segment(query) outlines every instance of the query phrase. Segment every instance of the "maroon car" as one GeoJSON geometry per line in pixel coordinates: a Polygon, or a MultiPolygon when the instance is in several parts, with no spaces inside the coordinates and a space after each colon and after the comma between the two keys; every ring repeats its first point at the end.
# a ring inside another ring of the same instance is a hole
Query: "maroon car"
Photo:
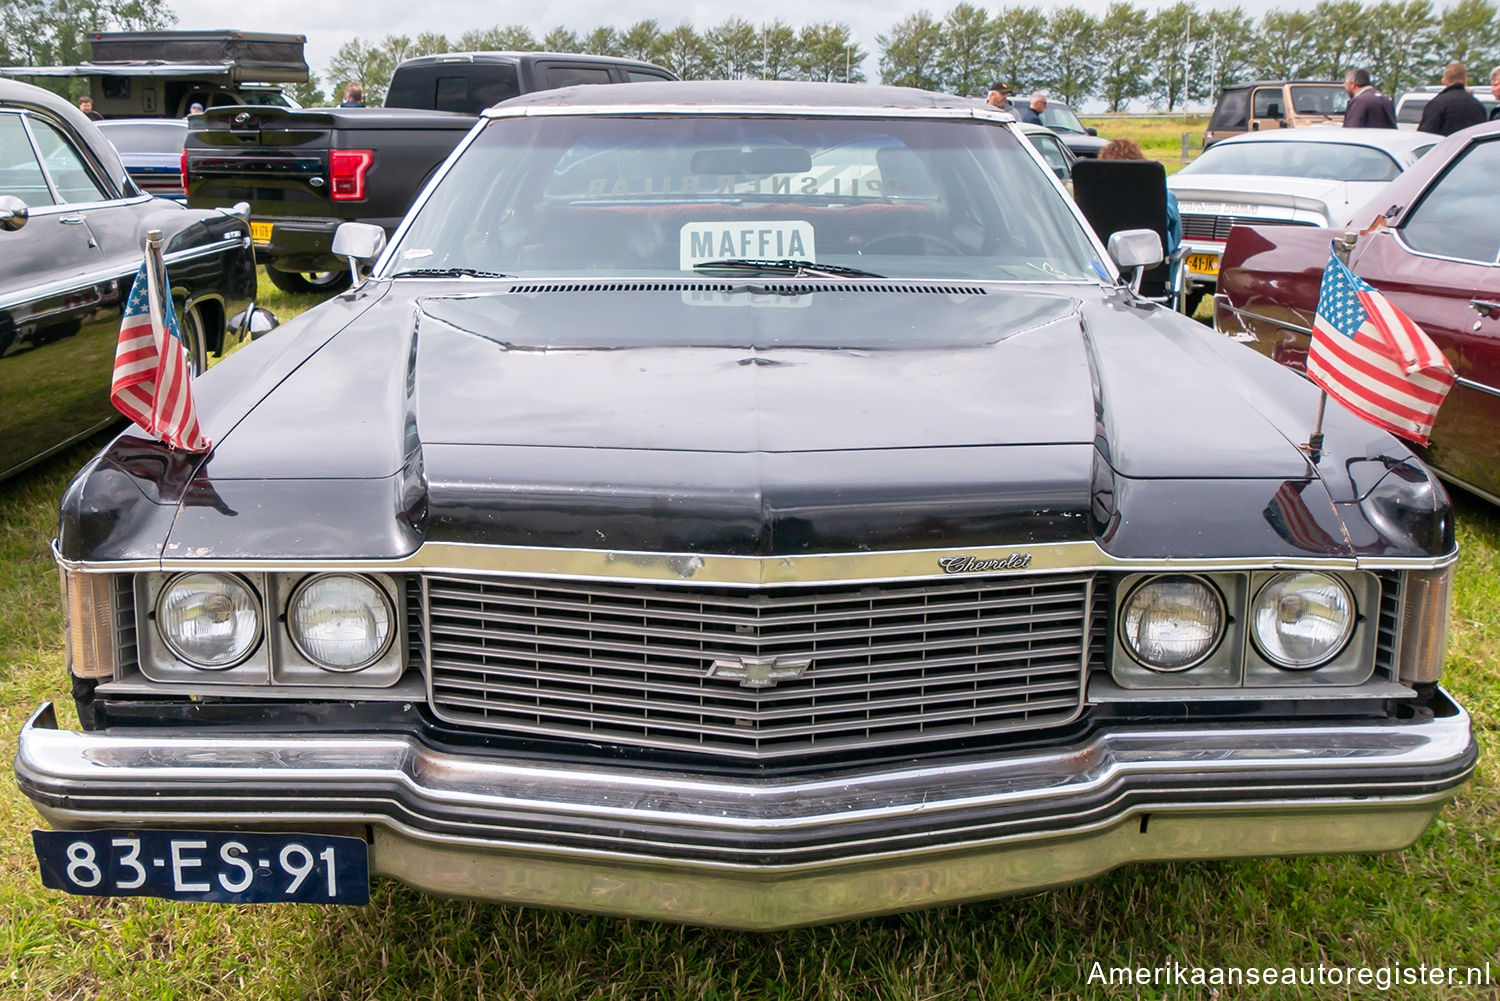
{"type": "MultiPolygon", "coordinates": [[[[1500,504],[1500,325],[1500,122],[1491,122],[1450,136],[1357,213],[1347,229],[1362,231],[1349,259],[1352,269],[1417,321],[1442,350],[1456,372],[1458,380],[1438,416],[1430,447],[1420,453],[1444,478],[1500,504]]],[[[1254,226],[1234,228],[1227,243],[1215,306],[1216,328],[1286,365],[1303,371],[1322,273],[1333,241],[1346,229],[1254,226]]]]}

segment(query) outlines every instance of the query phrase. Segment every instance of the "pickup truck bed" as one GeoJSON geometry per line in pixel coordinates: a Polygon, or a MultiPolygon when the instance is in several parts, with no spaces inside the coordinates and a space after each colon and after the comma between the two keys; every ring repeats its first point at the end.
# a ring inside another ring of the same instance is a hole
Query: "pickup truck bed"
{"type": "Polygon", "coordinates": [[[348,282],[347,264],[330,254],[333,231],[341,221],[352,219],[394,229],[423,185],[477,120],[475,114],[380,108],[296,110],[267,107],[213,109],[194,118],[184,152],[184,182],[191,205],[225,205],[244,200],[252,205],[251,229],[257,252],[279,286],[294,292],[337,287],[348,282]]]}

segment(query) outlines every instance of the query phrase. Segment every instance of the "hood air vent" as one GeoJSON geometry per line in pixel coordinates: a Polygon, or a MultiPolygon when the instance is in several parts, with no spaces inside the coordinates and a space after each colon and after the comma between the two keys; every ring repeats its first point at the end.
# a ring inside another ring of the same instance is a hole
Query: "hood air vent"
{"type": "Polygon", "coordinates": [[[519,284],[505,290],[510,293],[537,294],[598,292],[699,292],[726,293],[741,292],[764,295],[804,295],[822,292],[966,295],[986,295],[988,290],[979,286],[953,285],[913,285],[862,281],[855,283],[828,282],[813,284],[777,282],[759,283],[713,283],[643,281],[639,282],[586,282],[519,284]]]}

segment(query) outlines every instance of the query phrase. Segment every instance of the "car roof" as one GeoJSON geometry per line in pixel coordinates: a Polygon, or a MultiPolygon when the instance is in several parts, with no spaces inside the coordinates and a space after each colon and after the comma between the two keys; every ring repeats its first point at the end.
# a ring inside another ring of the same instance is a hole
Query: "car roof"
{"type": "Polygon", "coordinates": [[[857,84],[748,80],[744,81],[668,81],[573,86],[530,93],[503,102],[491,110],[498,112],[527,107],[552,107],[567,106],[585,108],[645,107],[662,110],[713,107],[827,111],[831,109],[868,110],[947,110],[981,112],[973,99],[910,88],[857,84]]]}
{"type": "Polygon", "coordinates": [[[1281,79],[1277,80],[1261,80],[1225,85],[1222,91],[1229,91],[1264,86],[1281,86],[1291,84],[1310,84],[1343,86],[1342,81],[1322,79],[1281,79]]]}
{"type": "Polygon", "coordinates": [[[403,65],[425,65],[446,63],[563,60],[574,63],[665,69],[658,65],[641,60],[619,57],[542,51],[484,50],[439,53],[413,57],[402,61],[403,65]]]}
{"type": "Polygon", "coordinates": [[[1314,142],[1364,146],[1385,151],[1409,151],[1424,145],[1433,145],[1440,137],[1431,134],[1393,129],[1369,128],[1345,128],[1338,126],[1316,126],[1238,134],[1221,140],[1213,147],[1268,142],[1314,142]]]}

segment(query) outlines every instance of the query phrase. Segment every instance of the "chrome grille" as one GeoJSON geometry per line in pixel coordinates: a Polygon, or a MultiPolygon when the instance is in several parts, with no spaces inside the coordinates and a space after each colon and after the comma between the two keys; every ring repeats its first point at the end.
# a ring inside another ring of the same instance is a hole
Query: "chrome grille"
{"type": "Polygon", "coordinates": [[[754,590],[514,578],[426,577],[422,599],[431,707],[441,719],[464,726],[600,742],[753,757],[904,744],[1047,726],[1070,721],[1081,711],[1093,590],[1091,574],[1032,578],[986,578],[754,590]]]}

